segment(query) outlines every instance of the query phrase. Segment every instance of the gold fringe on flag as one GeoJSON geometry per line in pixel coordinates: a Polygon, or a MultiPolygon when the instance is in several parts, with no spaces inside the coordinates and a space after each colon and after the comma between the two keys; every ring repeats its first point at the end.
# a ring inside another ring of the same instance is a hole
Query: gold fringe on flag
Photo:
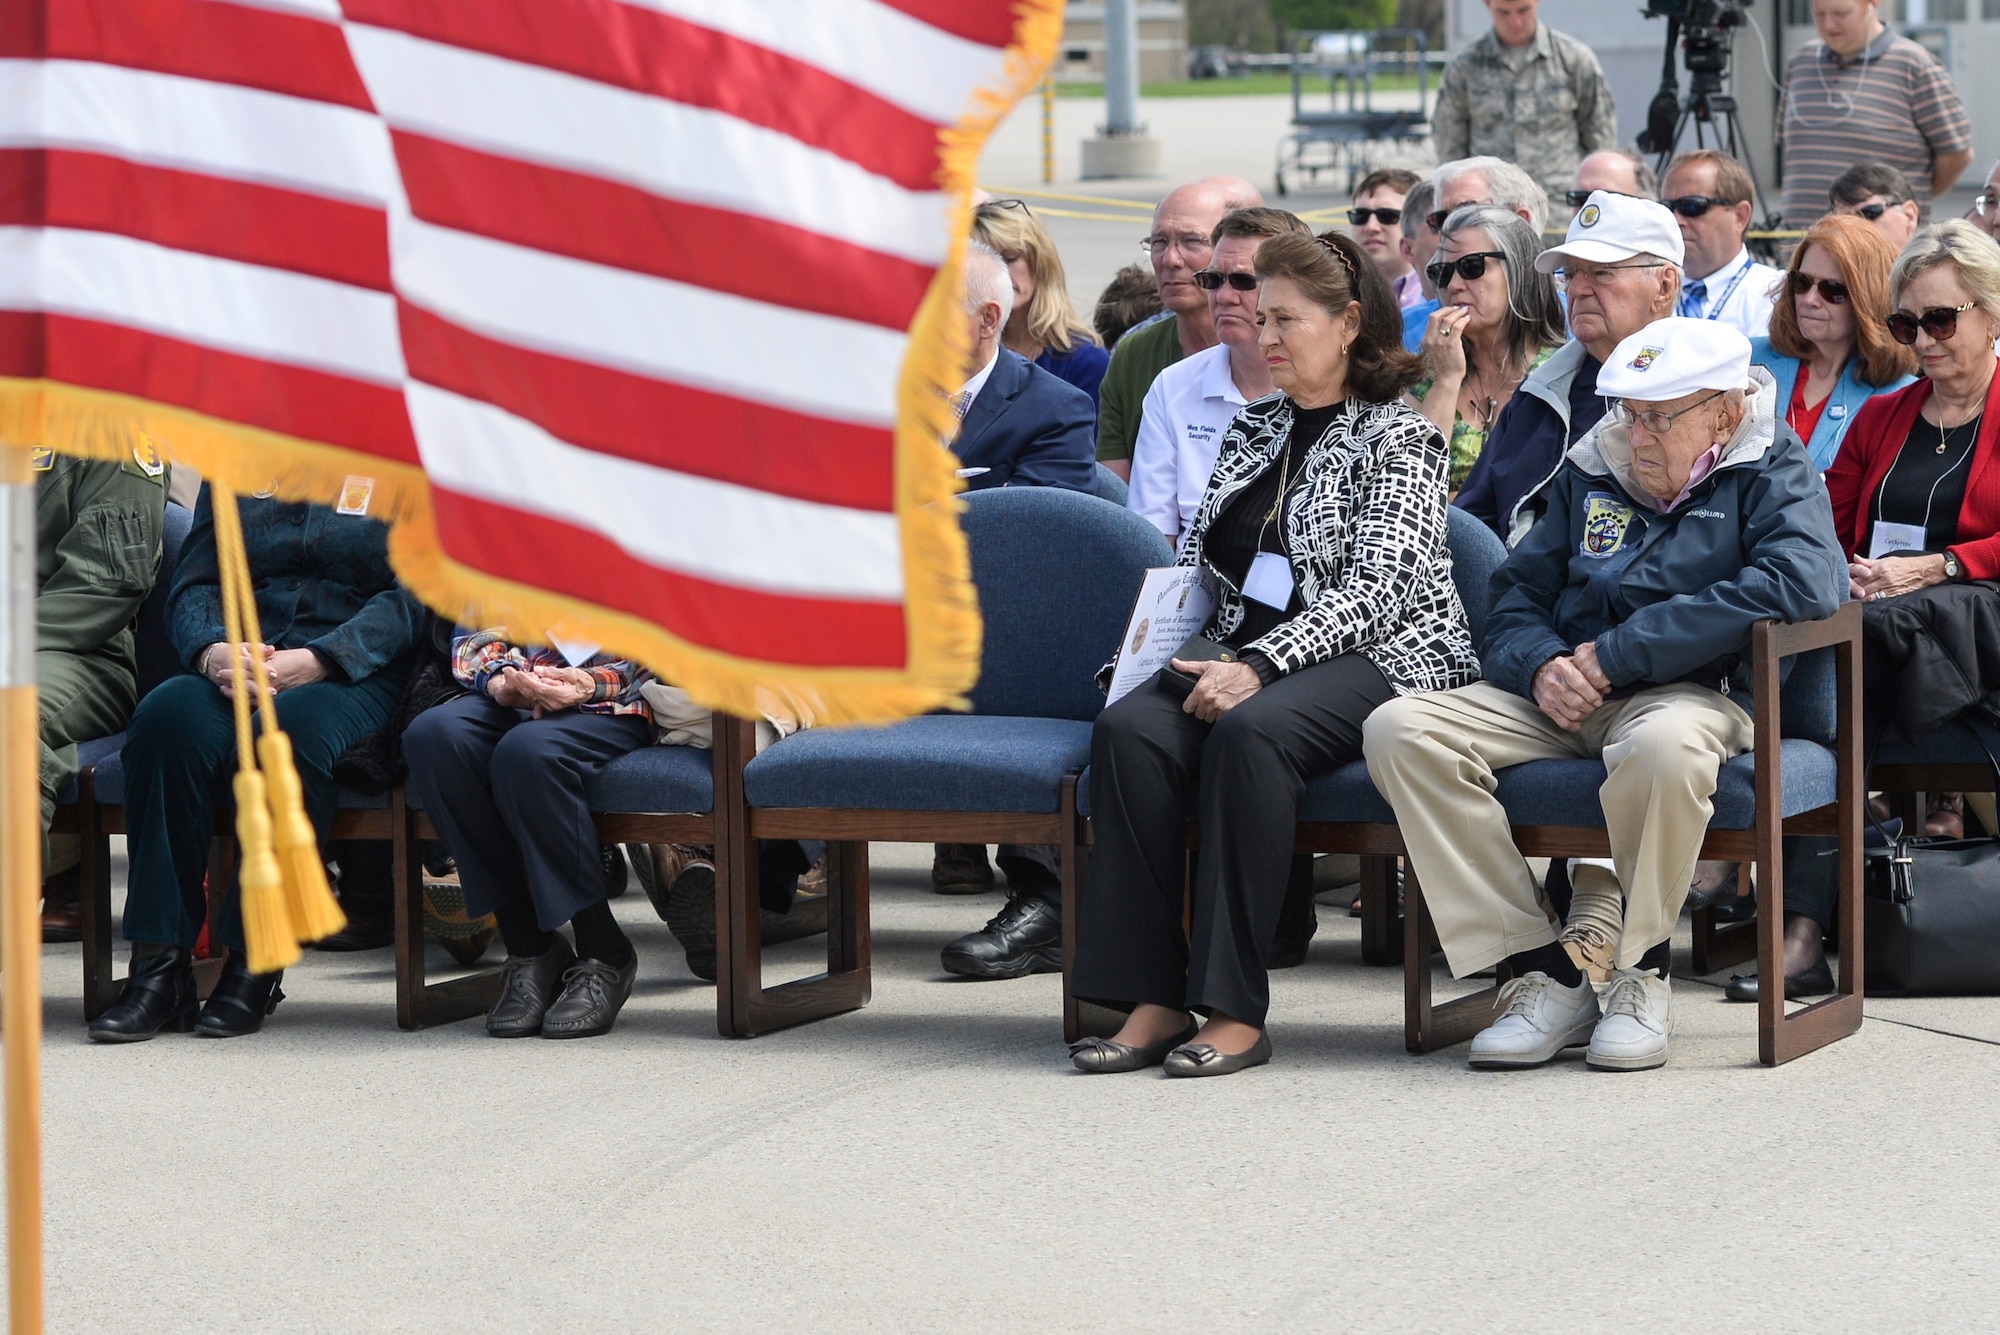
{"type": "MultiPolygon", "coordinates": [[[[426,480],[417,468],[348,449],[238,424],[159,402],[52,381],[0,377],[0,440],[104,459],[156,458],[156,450],[201,472],[215,487],[219,546],[223,491],[273,493],[288,500],[334,505],[351,477],[372,483],[371,516],[391,523],[390,558],[405,586],[441,614],[461,624],[512,627],[517,638],[537,639],[552,629],[636,659],[711,708],[755,717],[761,691],[784,689],[821,723],[879,722],[964,703],[979,669],[982,630],[956,496],[953,458],[938,445],[955,428],[946,397],[962,383],[967,337],[960,299],[960,276],[976,162],[988,136],[1020,97],[1040,81],[1060,41],[1063,0],[1016,0],[1014,36],[999,83],[977,91],[964,118],[940,132],[938,185],[954,200],[951,250],[920,305],[898,383],[893,487],[902,540],[907,634],[905,660],[896,668],[816,668],[743,659],[694,643],[630,614],[494,577],[451,560],[440,543],[426,480]]],[[[295,927],[316,931],[321,922],[300,830],[288,813],[302,809],[284,789],[282,745],[261,743],[278,841],[300,891],[295,927]]],[[[278,730],[267,715],[266,740],[278,730]]]]}

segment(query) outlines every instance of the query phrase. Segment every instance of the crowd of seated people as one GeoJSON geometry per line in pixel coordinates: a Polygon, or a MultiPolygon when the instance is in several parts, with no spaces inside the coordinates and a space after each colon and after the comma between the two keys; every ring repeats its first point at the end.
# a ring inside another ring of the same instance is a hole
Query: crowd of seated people
{"type": "MultiPolygon", "coordinates": [[[[1534,1066],[1578,1046],[1595,1067],[1643,1070],[1667,1060],[1671,927],[1683,908],[1736,893],[1735,867],[1696,863],[1718,767],[1750,746],[1749,624],[1812,618],[1863,600],[1867,754],[1889,735],[1919,741],[1995,689],[1977,647],[2000,627],[2000,492],[1987,465],[2000,441],[1995,375],[2000,323],[2000,166],[1965,219],[1922,226],[1923,199],[1896,167],[1863,161],[1832,182],[1825,210],[1774,268],[1750,254],[1754,185],[1741,163],[1712,149],[1680,154],[1658,179],[1634,151],[1599,149],[1576,166],[1562,241],[1543,245],[1551,201],[1534,177],[1496,156],[1369,173],[1354,190],[1346,228],[1320,234],[1237,178],[1206,178],[1166,192],[1142,242],[1147,263],[1122,269],[1083,319],[1050,233],[1024,200],[987,198],[974,209],[963,271],[969,355],[946,447],[967,490],[1034,485],[1100,493],[1100,464],[1129,479],[1128,502],[1218,594],[1207,648],[1103,712],[1094,735],[1095,839],[1073,962],[1076,994],[1130,1012],[1118,1034],[1074,1046],[1078,1069],[1217,1076],[1270,1060],[1268,971],[1301,962],[1314,929],[1310,859],[1292,853],[1293,810],[1309,777],[1361,756],[1393,808],[1454,973],[1508,968],[1504,1012],[1471,1048],[1476,1065],[1534,1066]],[[1511,843],[1491,771],[1555,755],[1602,757],[1611,858],[1559,864],[1545,884],[1511,843]],[[1473,643],[1443,543],[1449,505],[1482,522],[1508,547],[1482,643],[1473,643]],[[1204,835],[1189,877],[1183,821],[1192,810],[1204,835]]],[[[130,627],[159,562],[163,467],[141,454],[128,467],[51,463],[41,484],[70,498],[42,539],[45,612],[94,601],[88,636],[43,650],[50,674],[77,682],[44,717],[44,824],[80,741],[128,726],[130,980],[89,1036],[124,1043],[174,1029],[230,1037],[255,1032],[283,997],[279,977],[249,972],[231,886],[210,929],[227,965],[205,1006],[193,986],[218,788],[232,762],[229,663],[207,491],[167,600],[178,675],[132,706],[130,627]]],[[[638,955],[614,919],[584,785],[595,769],[658,738],[639,665],[461,627],[453,648],[457,698],[417,714],[401,738],[412,790],[455,862],[470,915],[492,914],[508,956],[487,1031],[499,1037],[605,1034],[633,990],[638,955]]],[[[335,761],[361,737],[398,724],[426,616],[389,570],[381,525],[324,508],[246,497],[242,509],[279,716],[293,736],[309,815],[324,843],[332,822],[335,761]]],[[[1061,878],[1054,847],[938,845],[931,880],[941,894],[1008,889],[999,914],[943,948],[946,972],[995,981],[1062,968],[1061,878]]],[[[1825,840],[1787,839],[1786,996],[1830,991],[1824,941],[1834,901],[1825,840]]],[[[681,880],[676,931],[698,976],[714,974],[713,874],[681,880]]],[[[779,913],[816,850],[770,849],[765,908],[779,913]]],[[[1963,804],[1944,793],[1926,817],[1933,834],[1963,829],[1963,804]]],[[[49,931],[62,931],[75,893],[51,879],[49,931]]],[[[1760,979],[1744,974],[1727,995],[1754,1000],[1760,979]]]]}

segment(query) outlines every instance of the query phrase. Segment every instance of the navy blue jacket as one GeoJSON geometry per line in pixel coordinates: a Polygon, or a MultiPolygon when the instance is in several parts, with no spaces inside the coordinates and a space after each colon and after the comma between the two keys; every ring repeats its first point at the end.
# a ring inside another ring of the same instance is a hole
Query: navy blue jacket
{"type": "Polygon", "coordinates": [[[983,467],[989,471],[965,479],[968,490],[1010,485],[1041,485],[1088,491],[1094,484],[1096,460],[1095,441],[1096,410],[1088,394],[1003,347],[987,380],[966,413],[952,448],[964,468],[983,467]]]}
{"type": "Polygon", "coordinates": [[[1478,518],[1512,547],[1534,520],[1535,507],[1525,504],[1551,480],[1562,465],[1565,452],[1599,421],[1606,408],[1594,391],[1599,363],[1576,342],[1568,343],[1532,373],[1499,414],[1480,454],[1452,503],[1478,518]]]}
{"type": "MultiPolygon", "coordinates": [[[[256,607],[264,640],[278,649],[309,648],[351,680],[367,678],[415,648],[426,624],[425,607],[399,585],[387,559],[387,527],[371,518],[338,515],[331,507],[245,497],[239,503],[256,607]]],[[[168,627],[177,655],[189,669],[207,646],[225,639],[210,492],[204,484],[198,499],[191,528],[169,592],[168,627]]]]}
{"type": "Polygon", "coordinates": [[[1849,581],[1824,482],[1796,435],[1775,419],[1775,396],[1768,372],[1755,368],[1761,389],[1751,412],[1713,471],[1672,512],[1658,513],[1626,480],[1624,431],[1609,422],[1575,446],[1542,497],[1547,509],[1495,574],[1481,655],[1486,680],[1529,699],[1535,673],[1546,661],[1594,640],[1599,665],[1622,695],[1647,686],[1686,681],[1746,697],[1751,684],[1747,648],[1751,626],[1756,620],[1803,621],[1829,616],[1845,598],[1849,581]]]}

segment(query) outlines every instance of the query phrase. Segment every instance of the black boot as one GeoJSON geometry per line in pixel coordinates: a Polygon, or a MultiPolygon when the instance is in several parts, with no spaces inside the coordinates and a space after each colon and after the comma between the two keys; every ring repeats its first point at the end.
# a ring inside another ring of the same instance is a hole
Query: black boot
{"type": "Polygon", "coordinates": [[[88,1036],[92,1041],[122,1043],[148,1040],[164,1028],[183,1033],[195,1027],[197,1003],[190,950],[178,947],[161,947],[144,956],[134,955],[120,999],[88,1025],[88,1036]]]}
{"type": "Polygon", "coordinates": [[[252,974],[243,955],[232,950],[211,994],[199,1015],[196,1032],[204,1036],[225,1038],[254,1034],[285,995],[279,985],[283,970],[268,974],[252,974]]]}
{"type": "Polygon", "coordinates": [[[1318,923],[1312,884],[1313,860],[1311,854],[1295,854],[1288,875],[1287,889],[1276,930],[1274,943],[1266,963],[1267,969],[1281,969],[1299,966],[1305,962],[1310,941],[1316,933],[1318,923]]]}

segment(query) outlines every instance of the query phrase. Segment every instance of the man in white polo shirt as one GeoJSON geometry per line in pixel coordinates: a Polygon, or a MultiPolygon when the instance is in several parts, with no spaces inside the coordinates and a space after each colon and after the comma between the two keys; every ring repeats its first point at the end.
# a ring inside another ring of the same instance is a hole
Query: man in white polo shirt
{"type": "Polygon", "coordinates": [[[1287,211],[1255,206],[1225,214],[1212,233],[1213,249],[1208,266],[1194,275],[1205,292],[1218,344],[1162,369],[1147,392],[1134,447],[1127,505],[1177,545],[1190,525],[1216,461],[1223,436],[1240,407],[1275,391],[1258,341],[1256,255],[1264,239],[1289,232],[1310,233],[1305,223],[1287,211]]]}

